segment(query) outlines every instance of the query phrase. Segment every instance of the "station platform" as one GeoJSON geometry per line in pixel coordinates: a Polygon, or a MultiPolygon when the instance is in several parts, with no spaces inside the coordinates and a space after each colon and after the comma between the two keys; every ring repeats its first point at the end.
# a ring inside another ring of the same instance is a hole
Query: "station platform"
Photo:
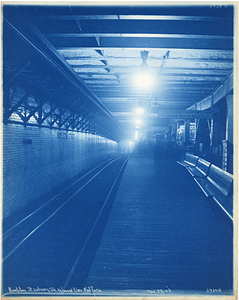
{"type": "Polygon", "coordinates": [[[93,262],[85,286],[92,286],[96,289],[118,291],[133,290],[146,291],[150,293],[159,292],[197,291],[207,293],[213,289],[221,293],[230,291],[233,287],[233,233],[232,224],[212,199],[207,199],[187,171],[173,159],[156,159],[152,153],[143,154],[137,153],[132,153],[128,162],[98,249],[93,262]]]}

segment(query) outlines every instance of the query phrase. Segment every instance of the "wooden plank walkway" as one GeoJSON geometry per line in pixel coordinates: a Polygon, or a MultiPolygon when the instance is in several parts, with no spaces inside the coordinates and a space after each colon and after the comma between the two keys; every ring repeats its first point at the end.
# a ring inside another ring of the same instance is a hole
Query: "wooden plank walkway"
{"type": "Polygon", "coordinates": [[[203,194],[188,172],[173,160],[154,161],[153,156],[144,154],[131,154],[102,238],[86,282],[86,286],[92,286],[103,291],[114,291],[119,294],[130,290],[143,291],[165,290],[169,289],[173,292],[200,292],[205,293],[210,289],[218,289],[220,293],[230,294],[233,287],[233,241],[232,224],[228,223],[223,214],[214,203],[210,202],[203,194]]]}

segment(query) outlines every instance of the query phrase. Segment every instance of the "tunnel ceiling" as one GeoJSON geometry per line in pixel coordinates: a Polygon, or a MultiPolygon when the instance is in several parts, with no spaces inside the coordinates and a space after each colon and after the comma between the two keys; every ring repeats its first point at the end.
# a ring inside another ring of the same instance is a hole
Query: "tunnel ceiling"
{"type": "Polygon", "coordinates": [[[33,27],[39,31],[71,70],[79,77],[84,84],[114,118],[125,133],[127,138],[133,138],[135,127],[135,110],[140,102],[146,111],[144,118],[149,126],[165,125],[166,123],[157,118],[157,111],[167,109],[184,110],[212,94],[233,72],[233,6],[161,6],[157,5],[149,6],[96,6],[28,6],[18,6],[22,14],[22,18],[29,20],[33,27]],[[138,73],[142,71],[141,51],[147,51],[147,57],[144,61],[148,65],[142,72],[150,72],[154,84],[147,89],[137,85],[135,79],[138,73]]]}

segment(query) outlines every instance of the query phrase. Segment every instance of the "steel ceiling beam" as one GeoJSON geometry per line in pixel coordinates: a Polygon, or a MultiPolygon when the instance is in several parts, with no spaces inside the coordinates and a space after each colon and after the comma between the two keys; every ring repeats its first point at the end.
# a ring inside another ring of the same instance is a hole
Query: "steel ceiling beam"
{"type": "Polygon", "coordinates": [[[82,33],[57,33],[45,34],[46,37],[51,39],[56,38],[62,38],[66,39],[75,38],[94,37],[97,41],[98,46],[100,47],[101,45],[99,38],[162,38],[167,39],[165,38],[176,39],[203,39],[208,40],[206,39],[215,40],[226,40],[231,41],[233,38],[233,36],[210,35],[206,35],[178,34],[170,34],[148,33],[84,33],[80,32],[82,33]]]}
{"type": "Polygon", "coordinates": [[[111,114],[110,112],[100,101],[78,76],[73,71],[66,62],[52,46],[44,37],[23,15],[20,8],[19,9],[14,6],[7,6],[7,14],[5,8],[4,13],[4,26],[6,26],[12,30],[16,33],[31,47],[37,51],[45,60],[52,67],[67,80],[69,84],[71,84],[73,89],[76,88],[87,98],[87,101],[97,109],[110,121],[111,125],[112,135],[115,135],[114,139],[117,140],[121,139],[124,135],[122,128],[120,126],[116,120],[111,114]]]}
{"type": "MultiPolygon", "coordinates": [[[[28,98],[41,86],[43,82],[47,80],[50,77],[43,77],[45,78],[41,78],[30,91],[27,91],[25,95],[12,107],[9,107],[9,110],[5,112],[5,116],[4,118],[6,122],[8,118],[26,101],[27,101],[28,98]]],[[[8,101],[8,99],[7,99],[4,101],[8,101]]]]}
{"type": "MultiPolygon", "coordinates": [[[[196,85],[200,86],[201,85],[205,86],[210,85],[216,85],[219,83],[217,82],[211,81],[209,82],[208,80],[192,81],[194,80],[186,81],[183,79],[178,79],[178,78],[174,80],[161,80],[160,78],[160,83],[164,85],[169,85],[167,86],[174,85],[180,85],[182,84],[186,86],[187,85],[196,85]]],[[[90,86],[100,86],[104,87],[106,86],[101,83],[97,84],[95,83],[93,84],[87,84],[90,86]]],[[[132,87],[132,85],[126,85],[125,83],[120,85],[123,87],[127,87],[126,88],[132,87]]],[[[112,87],[114,86],[113,84],[112,87]]]]}
{"type": "MultiPolygon", "coordinates": [[[[156,21],[158,20],[163,21],[167,20],[168,21],[198,21],[203,22],[201,21],[212,22],[217,22],[219,19],[219,17],[203,16],[196,16],[168,15],[87,15],[69,14],[65,15],[59,14],[57,15],[41,15],[36,17],[37,19],[46,20],[145,20],[151,20],[156,21]]],[[[228,21],[231,18],[225,17],[220,17],[220,20],[228,21]]]]}
{"type": "MultiPolygon", "coordinates": [[[[198,63],[212,63],[233,64],[233,59],[223,59],[197,58],[198,59],[192,58],[181,58],[175,57],[175,58],[171,56],[167,58],[167,61],[187,62],[198,63]]],[[[68,61],[76,60],[81,61],[86,61],[84,60],[91,61],[98,61],[102,60],[102,57],[83,56],[79,57],[80,56],[70,56],[63,53],[63,57],[68,61]]],[[[121,60],[134,60],[135,62],[136,58],[140,63],[142,59],[138,56],[125,56],[127,57],[119,56],[114,56],[104,55],[103,58],[106,60],[113,60],[117,59],[121,60]]],[[[151,57],[149,56],[147,60],[150,61],[155,61],[157,62],[161,60],[161,58],[151,57]]],[[[227,53],[228,51],[224,52],[227,53]]]]}
{"type": "MultiPolygon", "coordinates": [[[[115,46],[107,47],[85,46],[82,44],[81,46],[75,47],[70,46],[70,45],[63,47],[56,46],[55,48],[59,53],[63,51],[70,52],[75,53],[73,52],[91,50],[97,51],[102,50],[100,51],[108,50],[114,51],[112,50],[114,50],[118,52],[127,50],[138,51],[144,50],[151,51],[155,51],[159,50],[159,48],[157,47],[148,47],[147,45],[135,47],[130,46],[128,47],[121,47],[115,46]]],[[[200,51],[204,50],[203,51],[208,53],[212,53],[216,51],[225,53],[226,54],[231,55],[232,53],[232,49],[217,49],[219,50],[213,49],[199,49],[197,50],[200,51]]],[[[185,48],[177,47],[179,48],[174,48],[174,50],[181,51],[194,51],[198,49],[196,49],[185,48]]],[[[197,59],[191,59],[183,58],[181,60],[190,60],[193,62],[201,62],[199,61],[201,60],[197,61],[197,59]]],[[[165,51],[169,50],[167,49],[169,48],[164,47],[160,47],[160,48],[160,50],[165,51]]],[[[204,61],[206,61],[210,62],[210,60],[204,59],[204,61]]],[[[178,59],[176,58],[171,58],[176,61],[178,59]]],[[[229,62],[233,62],[230,59],[229,62]]],[[[215,61],[214,59],[212,62],[215,61]]],[[[218,59],[217,64],[219,61],[218,59]]]]}
{"type": "MultiPolygon", "coordinates": [[[[105,65],[98,65],[84,64],[68,63],[70,64],[72,68],[79,69],[105,69],[105,65]]],[[[136,71],[140,70],[140,65],[136,66],[138,65],[109,65],[110,68],[114,70],[115,69],[129,69],[130,71],[130,73],[134,73],[134,71],[136,71]]],[[[169,68],[172,70],[193,70],[193,68],[181,68],[177,67],[179,68],[169,68]]],[[[151,66],[150,65],[149,70],[155,71],[159,70],[159,66],[151,66]]],[[[212,68],[207,68],[205,69],[201,68],[197,68],[195,69],[199,71],[210,70],[215,70],[212,68]]],[[[107,73],[96,73],[96,75],[104,75],[107,73]]],[[[217,69],[223,71],[225,70],[223,69],[217,69]]],[[[232,69],[231,67],[229,70],[231,71],[232,69]]],[[[79,73],[77,70],[75,71],[78,73],[79,73]]],[[[113,73],[110,75],[114,75],[114,73],[113,73]]],[[[126,74],[124,73],[119,73],[122,74],[126,74]]],[[[228,68],[226,69],[228,70],[228,68]]]]}
{"type": "Polygon", "coordinates": [[[4,80],[4,89],[6,89],[15,78],[28,67],[31,63],[32,62],[28,61],[27,62],[18,68],[11,77],[12,78],[7,79],[9,80],[4,80]]]}
{"type": "Polygon", "coordinates": [[[203,107],[203,109],[207,109],[211,107],[211,106],[215,104],[219,101],[224,97],[230,93],[231,93],[234,87],[234,81],[233,83],[234,78],[233,77],[233,72],[211,95],[205,98],[188,108],[188,110],[195,109],[201,110],[203,107]]]}
{"type": "MultiPolygon", "coordinates": [[[[209,93],[216,89],[214,88],[216,87],[202,89],[200,88],[196,88],[190,87],[192,88],[176,88],[172,89],[172,92],[181,93],[188,93],[192,94],[201,93],[206,93],[211,94],[209,93]]],[[[114,91],[112,88],[111,90],[107,90],[108,95],[112,96],[113,99],[114,95],[114,91]]],[[[158,89],[159,94],[162,94],[159,92],[163,91],[164,92],[166,91],[167,93],[168,89],[166,88],[160,88],[162,89],[158,89]]],[[[96,94],[102,90],[92,88],[96,94]]],[[[121,92],[121,90],[120,89],[116,89],[116,93],[121,92]]],[[[153,96],[157,95],[157,92],[154,91],[153,96]]]]}
{"type": "Polygon", "coordinates": [[[219,39],[199,38],[189,39],[185,37],[181,38],[152,38],[144,37],[146,38],[134,37],[101,37],[101,46],[97,46],[94,37],[82,37],[80,38],[70,37],[66,39],[56,38],[49,38],[49,40],[56,48],[60,50],[64,49],[85,48],[91,48],[97,50],[104,48],[144,48],[146,47],[150,49],[153,48],[164,48],[167,52],[169,48],[170,49],[183,49],[218,50],[233,50],[233,38],[219,39]]]}
{"type": "Polygon", "coordinates": [[[35,115],[36,111],[37,112],[39,113],[39,118],[38,119],[37,121],[40,121],[42,117],[42,112],[42,108],[44,104],[51,100],[52,97],[63,88],[63,84],[61,87],[60,85],[57,89],[56,88],[54,92],[45,99],[41,100],[39,105],[31,110],[30,114],[26,117],[26,121],[29,121],[32,116],[36,118],[35,115]],[[41,112],[40,114],[39,112],[41,112]]]}
{"type": "Polygon", "coordinates": [[[73,98],[73,93],[70,93],[67,97],[62,99],[56,103],[52,103],[51,105],[51,109],[45,114],[44,115],[39,121],[39,125],[41,126],[44,121],[50,116],[52,116],[53,112],[57,109],[61,107],[61,106],[64,102],[65,101],[71,98],[72,96],[73,98]]]}
{"type": "MultiPolygon", "coordinates": [[[[184,89],[189,88],[208,89],[215,88],[213,87],[217,86],[217,83],[209,82],[211,83],[204,83],[206,82],[201,83],[201,82],[198,84],[194,82],[190,82],[190,83],[183,81],[178,81],[180,82],[168,83],[163,83],[163,85],[160,85],[159,89],[165,89],[175,87],[175,89],[179,88],[184,89]]],[[[127,84],[109,84],[111,85],[107,85],[107,87],[107,90],[114,89],[122,89],[122,88],[126,89],[130,89],[135,88],[131,86],[133,85],[127,84]]],[[[98,89],[105,88],[106,86],[106,85],[105,85],[101,83],[97,84],[98,83],[92,83],[87,85],[93,89],[98,89]]]]}
{"type": "MultiPolygon", "coordinates": [[[[216,77],[214,78],[220,77],[224,77],[225,79],[225,74],[205,74],[199,73],[201,74],[195,73],[175,73],[163,72],[162,71],[161,76],[165,76],[182,77],[192,77],[190,78],[199,77],[216,77]]],[[[87,81],[93,80],[91,81],[102,81],[98,78],[90,78],[86,79],[83,79],[87,81]]],[[[105,82],[116,81],[118,80],[116,79],[106,79],[105,82]]]]}
{"type": "MultiPolygon", "coordinates": [[[[87,61],[87,62],[94,61],[102,61],[102,59],[112,62],[111,61],[117,60],[115,61],[122,60],[126,61],[130,64],[130,60],[134,62],[134,65],[136,60],[138,60],[140,66],[141,60],[138,56],[127,57],[123,57],[115,56],[115,57],[104,55],[106,56],[100,57],[77,57],[79,56],[70,57],[65,54],[62,54],[68,63],[71,64],[72,61],[79,61],[79,65],[82,65],[82,62],[87,61]]],[[[200,58],[196,59],[188,58],[176,58],[171,57],[167,58],[168,63],[169,62],[188,63],[207,64],[206,69],[210,69],[214,70],[216,69],[220,70],[219,66],[218,68],[209,67],[208,64],[214,64],[231,65],[231,69],[233,66],[233,59],[224,59],[226,60],[218,59],[204,59],[200,58]]],[[[150,68],[153,63],[159,63],[161,60],[161,58],[157,58],[148,56],[148,62],[150,62],[150,68]]],[[[194,68],[187,65],[186,65],[182,68],[185,69],[192,70],[196,68],[194,68]]],[[[203,69],[203,67],[199,67],[195,69],[197,70],[203,69]]],[[[180,69],[182,67],[176,67],[176,69],[180,69]]],[[[228,69],[228,66],[224,67],[228,69]]]]}
{"type": "MultiPolygon", "coordinates": [[[[176,96],[181,96],[181,95],[187,98],[193,97],[192,101],[194,101],[196,99],[202,99],[201,96],[205,97],[205,94],[208,95],[208,93],[202,92],[201,93],[195,92],[196,93],[192,92],[184,91],[186,92],[181,92],[175,91],[177,92],[168,92],[160,93],[158,96],[154,94],[153,98],[158,97],[166,97],[167,101],[171,101],[169,99],[176,96]]],[[[119,98],[120,96],[129,98],[133,96],[134,97],[140,97],[140,99],[149,97],[149,95],[146,95],[142,93],[137,93],[131,92],[133,93],[120,92],[116,92],[114,95],[114,96],[119,98]]],[[[108,94],[108,93],[103,91],[99,93],[98,92],[98,96],[103,97],[101,98],[106,98],[107,96],[113,98],[113,96],[108,94]]]]}
{"type": "MultiPolygon", "coordinates": [[[[83,79],[81,80],[103,81],[107,82],[114,81],[118,81],[118,79],[114,77],[120,76],[118,77],[121,78],[121,81],[125,81],[126,78],[127,80],[128,75],[135,75],[136,72],[132,72],[126,73],[128,72],[121,73],[118,75],[114,73],[105,74],[93,73],[91,71],[90,75],[87,71],[85,72],[77,72],[77,74],[83,79]]],[[[209,75],[212,76],[219,75],[226,76],[231,73],[233,69],[231,68],[229,69],[223,69],[225,70],[219,69],[215,70],[205,69],[206,70],[201,69],[197,71],[197,70],[190,72],[191,75],[195,75],[200,74],[205,76],[209,75]]],[[[174,73],[167,72],[169,71],[173,72],[173,68],[166,68],[168,69],[160,73],[164,75],[173,74],[188,74],[190,70],[186,69],[175,69],[174,73]],[[177,71],[181,71],[182,73],[177,72],[177,71]]],[[[156,72],[152,72],[152,75],[157,76],[160,74],[156,72]]],[[[163,77],[162,75],[159,77],[163,77]]]]}

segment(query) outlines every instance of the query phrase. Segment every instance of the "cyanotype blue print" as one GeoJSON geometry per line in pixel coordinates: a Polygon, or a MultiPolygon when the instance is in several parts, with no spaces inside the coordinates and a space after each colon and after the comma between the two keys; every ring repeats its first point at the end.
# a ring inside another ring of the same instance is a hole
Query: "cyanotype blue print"
{"type": "Polygon", "coordinates": [[[99,4],[70,2],[64,5],[53,3],[34,5],[19,2],[17,5],[2,3],[3,25],[2,37],[3,63],[3,108],[2,131],[3,135],[2,218],[2,297],[55,296],[108,296],[168,297],[173,296],[230,296],[234,300],[236,287],[234,268],[235,263],[234,224],[236,217],[234,206],[235,196],[233,189],[235,178],[233,167],[235,159],[233,124],[235,71],[233,56],[235,5],[184,4],[142,3],[99,4]]]}

